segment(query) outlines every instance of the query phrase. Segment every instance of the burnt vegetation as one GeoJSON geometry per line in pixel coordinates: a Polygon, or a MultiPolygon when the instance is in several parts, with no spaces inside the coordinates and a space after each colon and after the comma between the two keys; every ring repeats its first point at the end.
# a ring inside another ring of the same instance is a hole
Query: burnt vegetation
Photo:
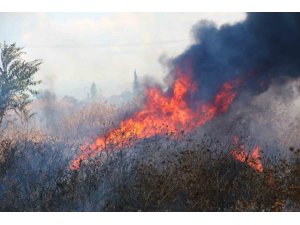
{"type": "MultiPolygon", "coordinates": [[[[0,153],[0,207],[1,211],[298,211],[300,206],[300,194],[299,190],[300,178],[300,149],[292,148],[288,149],[288,156],[277,153],[267,154],[262,154],[263,170],[261,174],[245,163],[236,160],[229,151],[235,147],[231,141],[221,142],[214,137],[197,132],[186,134],[182,131],[180,137],[173,138],[170,134],[137,141],[135,145],[124,143],[121,150],[108,141],[106,148],[95,156],[81,162],[80,170],[70,170],[70,163],[80,152],[80,146],[83,142],[78,141],[78,136],[67,135],[63,139],[60,133],[65,132],[63,127],[76,127],[83,123],[83,119],[75,113],[74,116],[62,119],[59,135],[49,134],[32,128],[27,131],[21,130],[16,127],[12,127],[1,132],[0,153]]],[[[106,114],[116,109],[102,102],[102,112],[94,106],[85,112],[85,122],[92,118],[108,118],[106,114]]],[[[111,123],[99,124],[98,130],[104,133],[115,125],[111,123]]],[[[247,137],[240,136],[240,141],[247,141],[247,137]]]]}
{"type": "MultiPolygon", "coordinates": [[[[216,118],[191,129],[170,130],[167,124],[159,123],[159,132],[146,137],[134,132],[140,127],[130,127],[131,123],[127,123],[127,130],[119,129],[121,122],[127,119],[140,109],[144,99],[134,99],[132,103],[119,106],[112,105],[98,98],[95,84],[92,85],[91,94],[87,100],[79,101],[69,96],[59,100],[50,90],[37,93],[35,87],[39,82],[32,76],[39,70],[40,60],[29,62],[22,59],[23,50],[15,45],[1,44],[0,86],[0,211],[300,211],[300,146],[290,146],[299,143],[299,121],[293,118],[299,118],[299,108],[293,108],[294,117],[287,123],[287,115],[281,114],[274,116],[280,107],[287,109],[286,104],[274,109],[265,103],[273,103],[268,95],[256,102],[258,94],[265,93],[277,97],[285,94],[286,87],[280,95],[265,91],[271,86],[279,90],[271,81],[278,78],[288,66],[292,71],[289,79],[296,79],[299,75],[299,37],[297,24],[300,20],[299,14],[289,14],[250,14],[245,22],[234,25],[226,25],[218,29],[213,23],[201,22],[195,29],[196,44],[171,62],[182,68],[190,66],[193,73],[191,78],[203,85],[199,93],[190,96],[188,90],[179,101],[189,106],[198,100],[200,95],[210,99],[220,87],[219,83],[228,82],[244,73],[245,83],[249,84],[230,107],[229,111],[216,114],[216,118]],[[78,169],[71,169],[72,162],[83,152],[82,147],[86,142],[93,143],[99,136],[105,144],[100,150],[96,148],[93,154],[86,153],[84,158],[80,158],[78,169]],[[261,162],[263,170],[257,171],[249,154],[258,140],[257,136],[267,140],[268,146],[263,145],[261,154],[255,153],[255,160],[261,162]],[[275,32],[273,28],[293,31],[287,40],[283,37],[287,32],[275,32]],[[243,160],[237,160],[232,151],[240,148],[247,151],[237,154],[243,160]],[[278,116],[287,124],[284,128],[273,126],[282,124],[277,121],[278,116]],[[264,80],[267,86],[256,91],[259,82],[264,80]],[[259,70],[248,76],[244,71],[252,71],[254,67],[259,70]],[[274,20],[282,21],[277,27],[271,26],[274,20]],[[292,144],[283,140],[282,136],[289,136],[284,140],[296,140],[292,144]],[[294,21],[295,26],[285,26],[290,20],[294,21]],[[238,144],[231,141],[234,135],[238,138],[238,144]],[[284,132],[292,126],[293,133],[284,132]],[[282,135],[277,134],[274,130],[282,130],[282,135]],[[233,67],[236,72],[230,77],[233,67]],[[274,69],[276,76],[271,78],[274,69]],[[294,43],[295,49],[289,49],[294,43]],[[192,59],[188,64],[186,59],[192,59]]],[[[152,106],[150,113],[147,107],[143,114],[139,114],[143,117],[157,113],[152,106]]],[[[170,75],[173,81],[179,78],[171,71],[177,67],[172,64],[170,75]]],[[[295,98],[299,99],[299,91],[295,90],[295,98]]],[[[179,104],[178,111],[180,115],[183,104],[179,104]]],[[[173,88],[169,87],[166,93],[172,93],[173,88]]],[[[174,113],[170,109],[167,115],[174,113]]],[[[182,88],[188,89],[181,82],[182,88]]],[[[161,99],[170,100],[169,96],[161,99]]],[[[179,121],[174,121],[175,128],[179,121]]],[[[160,95],[165,96],[161,90],[160,95]]]]}
{"type": "Polygon", "coordinates": [[[228,151],[232,145],[216,144],[215,140],[206,137],[205,141],[198,141],[189,137],[183,137],[180,141],[172,141],[166,137],[152,140],[144,140],[132,147],[125,147],[120,151],[114,151],[112,145],[90,160],[82,163],[80,170],[76,171],[69,170],[69,164],[72,159],[71,151],[76,152],[78,145],[67,144],[53,138],[38,133],[30,132],[30,134],[15,134],[13,138],[2,137],[0,149],[1,169],[0,173],[1,185],[1,211],[168,211],[299,211],[300,201],[299,188],[300,168],[299,163],[300,149],[290,149],[291,155],[290,159],[280,159],[276,157],[263,157],[264,172],[259,173],[249,166],[234,159],[228,151]]]}
{"type": "MultiPolygon", "coordinates": [[[[18,126],[11,126],[1,130],[0,145],[0,211],[158,211],[298,211],[300,204],[300,193],[299,189],[300,177],[300,149],[290,147],[288,157],[278,153],[262,154],[263,172],[259,173],[245,163],[237,161],[229,151],[235,147],[231,142],[219,142],[216,138],[196,132],[187,135],[182,131],[180,137],[175,139],[168,135],[139,140],[135,145],[122,144],[123,148],[120,150],[108,142],[106,148],[90,159],[82,162],[79,170],[70,170],[70,162],[81,152],[80,147],[84,139],[84,133],[92,133],[98,130],[98,134],[105,133],[116,125],[111,123],[113,112],[118,119],[118,108],[102,103],[94,103],[90,106],[84,105],[71,115],[61,117],[58,124],[53,123],[53,128],[46,131],[35,128],[25,130],[18,126]],[[99,121],[101,117],[104,122],[96,124],[91,121],[99,121]],[[82,133],[75,132],[82,129],[82,133]]],[[[241,142],[245,139],[240,136],[241,142]]]]}

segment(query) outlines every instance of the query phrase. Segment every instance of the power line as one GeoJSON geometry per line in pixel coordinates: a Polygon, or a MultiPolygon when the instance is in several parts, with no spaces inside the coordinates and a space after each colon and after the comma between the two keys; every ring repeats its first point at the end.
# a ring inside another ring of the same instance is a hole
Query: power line
{"type": "Polygon", "coordinates": [[[41,45],[25,45],[25,47],[30,48],[103,48],[122,47],[137,47],[150,45],[163,44],[173,44],[187,42],[190,40],[185,39],[187,40],[178,40],[160,41],[144,43],[132,43],[116,44],[118,45],[113,44],[109,45],[110,44],[101,44],[83,45],[41,45]]]}

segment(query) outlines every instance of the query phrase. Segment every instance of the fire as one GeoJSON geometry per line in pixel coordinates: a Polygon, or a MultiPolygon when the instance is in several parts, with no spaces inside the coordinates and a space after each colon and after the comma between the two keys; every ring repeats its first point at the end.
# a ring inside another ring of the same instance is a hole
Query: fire
{"type": "Polygon", "coordinates": [[[155,135],[172,134],[172,137],[176,137],[180,131],[188,132],[195,128],[202,126],[219,114],[226,112],[237,95],[235,89],[238,84],[236,81],[224,83],[220,90],[211,103],[199,104],[195,110],[191,108],[187,100],[189,95],[193,93],[197,90],[197,86],[193,83],[191,75],[183,74],[179,68],[176,72],[177,78],[174,82],[171,95],[164,92],[158,87],[154,87],[146,89],[146,99],[144,107],[139,111],[133,114],[133,116],[121,122],[119,128],[113,129],[106,135],[98,137],[94,143],[90,144],[86,144],[81,148],[83,152],[72,162],[71,169],[76,170],[80,167],[81,161],[93,157],[99,152],[105,149],[109,145],[122,150],[123,145],[131,146],[138,140],[155,136],[155,135]]]}
{"type": "Polygon", "coordinates": [[[246,154],[246,151],[245,146],[240,144],[238,138],[234,138],[234,141],[237,146],[237,148],[233,149],[231,152],[232,156],[238,161],[247,163],[248,165],[256,170],[261,173],[263,170],[263,168],[261,160],[261,150],[260,146],[256,145],[253,149],[249,154],[246,154]]]}

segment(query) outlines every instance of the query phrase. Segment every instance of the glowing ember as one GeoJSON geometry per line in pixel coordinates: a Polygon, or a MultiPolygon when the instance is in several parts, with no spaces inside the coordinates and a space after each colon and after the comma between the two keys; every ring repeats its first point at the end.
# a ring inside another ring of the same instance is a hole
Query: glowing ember
{"type": "Polygon", "coordinates": [[[84,152],[80,155],[72,162],[71,169],[77,170],[80,167],[81,161],[93,157],[109,145],[121,149],[124,145],[129,146],[135,143],[136,140],[153,137],[154,135],[172,134],[174,138],[181,130],[188,132],[195,128],[203,125],[219,114],[226,112],[236,96],[235,87],[239,84],[236,81],[232,82],[224,83],[219,92],[215,97],[213,103],[197,104],[199,105],[195,111],[189,105],[187,99],[189,94],[191,94],[197,90],[197,87],[193,84],[191,75],[183,75],[180,69],[176,71],[178,79],[174,82],[172,95],[165,93],[158,87],[150,88],[146,89],[146,101],[144,107],[139,111],[133,114],[133,116],[121,122],[120,127],[112,130],[106,135],[98,137],[94,143],[90,144],[86,144],[80,149],[84,152]]]}
{"type": "Polygon", "coordinates": [[[238,138],[235,138],[234,141],[237,146],[236,148],[231,151],[232,156],[237,160],[241,162],[246,162],[248,165],[256,170],[261,173],[263,171],[263,167],[261,161],[261,155],[260,153],[261,149],[258,145],[254,147],[254,149],[248,154],[246,153],[245,146],[240,144],[238,138]]]}

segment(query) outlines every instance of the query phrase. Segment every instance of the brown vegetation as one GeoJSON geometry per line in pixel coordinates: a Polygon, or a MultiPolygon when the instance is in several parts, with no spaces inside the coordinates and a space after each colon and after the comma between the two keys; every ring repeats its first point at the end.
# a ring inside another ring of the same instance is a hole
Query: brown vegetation
{"type": "Polygon", "coordinates": [[[300,169],[299,163],[300,149],[290,149],[292,155],[287,159],[264,155],[263,160],[264,170],[261,174],[245,164],[235,160],[230,153],[231,144],[222,144],[207,136],[201,138],[191,135],[183,135],[178,142],[165,137],[142,140],[133,147],[125,146],[123,150],[119,151],[110,146],[94,158],[83,162],[79,171],[70,171],[69,166],[71,161],[79,150],[79,145],[70,143],[66,143],[39,132],[32,131],[25,133],[15,131],[13,135],[2,135],[0,145],[0,193],[1,211],[169,211],[298,211],[300,207],[300,193],[299,189],[300,169]]]}

